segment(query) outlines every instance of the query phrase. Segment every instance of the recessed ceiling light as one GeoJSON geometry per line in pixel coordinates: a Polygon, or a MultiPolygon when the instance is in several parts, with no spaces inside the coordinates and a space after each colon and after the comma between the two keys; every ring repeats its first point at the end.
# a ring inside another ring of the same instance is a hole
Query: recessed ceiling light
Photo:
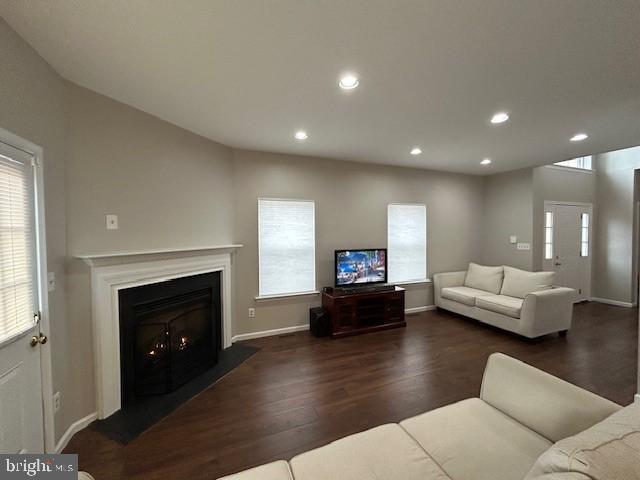
{"type": "Polygon", "coordinates": [[[504,112],[499,112],[495,114],[494,114],[492,118],[491,119],[491,123],[496,124],[504,123],[505,122],[509,119],[509,117],[508,113],[504,112]]]}
{"type": "Polygon", "coordinates": [[[588,135],[584,133],[578,133],[571,137],[570,141],[575,142],[581,141],[586,139],[587,137],[588,139],[588,135]]]}
{"type": "Polygon", "coordinates": [[[492,163],[492,160],[488,158],[483,159],[480,163],[482,164],[480,165],[488,165],[492,163]]]}
{"type": "Polygon", "coordinates": [[[410,152],[411,155],[420,155],[422,152],[422,150],[418,147],[414,147],[410,152]]]}
{"type": "Polygon", "coordinates": [[[355,89],[359,85],[359,81],[357,77],[355,75],[351,74],[347,74],[340,78],[339,84],[340,88],[347,90],[355,89]]]}
{"type": "Polygon", "coordinates": [[[304,131],[297,131],[294,136],[297,140],[304,140],[308,138],[308,136],[306,132],[304,131]]]}

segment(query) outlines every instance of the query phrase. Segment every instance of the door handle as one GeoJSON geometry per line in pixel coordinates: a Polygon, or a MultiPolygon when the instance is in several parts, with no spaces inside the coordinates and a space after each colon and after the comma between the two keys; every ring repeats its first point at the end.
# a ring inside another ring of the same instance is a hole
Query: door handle
{"type": "Polygon", "coordinates": [[[49,338],[41,333],[37,336],[35,335],[31,337],[30,342],[30,346],[35,348],[38,344],[39,344],[43,345],[47,343],[48,339],[49,338]]]}
{"type": "Polygon", "coordinates": [[[554,265],[556,266],[560,266],[563,264],[559,262],[555,262],[554,265]]]}

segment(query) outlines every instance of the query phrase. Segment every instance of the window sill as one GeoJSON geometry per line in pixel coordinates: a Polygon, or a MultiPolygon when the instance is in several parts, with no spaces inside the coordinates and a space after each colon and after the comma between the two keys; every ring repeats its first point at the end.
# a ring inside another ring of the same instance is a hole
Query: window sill
{"type": "Polygon", "coordinates": [[[422,284],[431,284],[433,280],[426,278],[425,279],[415,280],[406,281],[393,283],[393,285],[401,286],[405,285],[422,284]]]}
{"type": "Polygon", "coordinates": [[[305,296],[319,295],[321,293],[315,290],[313,291],[302,292],[290,293],[277,294],[269,295],[259,295],[253,298],[257,301],[262,301],[282,299],[294,297],[305,296]]]}

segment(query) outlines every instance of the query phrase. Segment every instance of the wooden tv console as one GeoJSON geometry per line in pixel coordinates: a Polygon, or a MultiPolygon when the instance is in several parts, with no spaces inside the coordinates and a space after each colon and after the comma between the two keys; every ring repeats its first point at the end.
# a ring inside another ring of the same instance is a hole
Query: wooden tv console
{"type": "Polygon", "coordinates": [[[394,290],[374,292],[350,293],[346,294],[337,289],[322,292],[322,305],[328,313],[330,321],[330,336],[334,338],[372,332],[386,329],[406,326],[404,314],[405,306],[405,289],[396,286],[394,290]]]}

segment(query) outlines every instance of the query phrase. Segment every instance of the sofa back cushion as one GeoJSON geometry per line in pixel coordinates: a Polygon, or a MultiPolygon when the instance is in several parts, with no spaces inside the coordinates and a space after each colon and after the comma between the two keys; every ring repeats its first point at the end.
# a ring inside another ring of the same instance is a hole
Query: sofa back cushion
{"type": "Polygon", "coordinates": [[[524,480],[531,480],[541,478],[548,474],[567,472],[586,475],[590,479],[594,480],[627,479],[640,479],[640,404],[631,404],[588,429],[574,436],[561,440],[540,456],[524,480]]]}
{"type": "Polygon", "coordinates": [[[548,272],[544,271],[536,272],[531,272],[507,266],[504,266],[504,280],[502,284],[500,294],[519,298],[524,298],[529,293],[537,291],[551,289],[555,279],[555,272],[548,272]]]}
{"type": "Polygon", "coordinates": [[[465,279],[464,286],[497,294],[499,293],[502,287],[504,271],[502,266],[484,266],[474,263],[470,263],[465,279]]]}
{"type": "Polygon", "coordinates": [[[541,370],[501,353],[494,353],[488,359],[481,386],[480,398],[490,405],[552,442],[556,442],[583,431],[600,422],[621,409],[619,405],[541,370]]]}

